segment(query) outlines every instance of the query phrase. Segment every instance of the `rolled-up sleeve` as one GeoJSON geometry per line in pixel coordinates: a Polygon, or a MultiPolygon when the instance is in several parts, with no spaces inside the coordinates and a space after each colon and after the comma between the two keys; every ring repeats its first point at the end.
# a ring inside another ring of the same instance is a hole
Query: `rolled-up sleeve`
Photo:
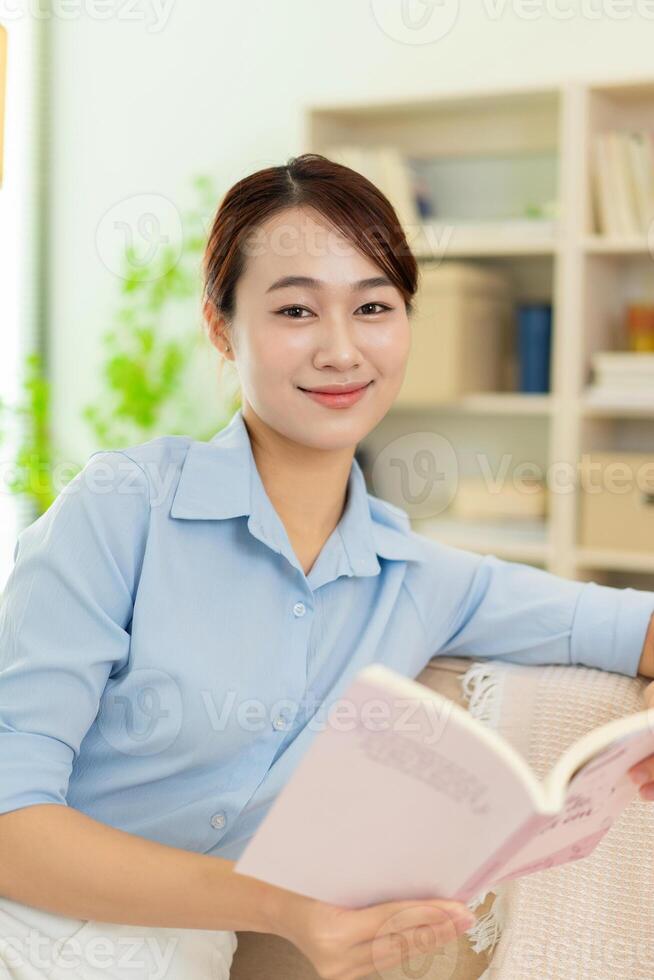
{"type": "Polygon", "coordinates": [[[610,587],[591,582],[571,581],[534,567],[489,556],[482,558],[471,553],[450,551],[450,592],[455,581],[458,585],[459,597],[445,635],[433,621],[434,635],[440,637],[438,652],[442,654],[499,658],[526,664],[580,664],[636,677],[649,622],[654,612],[654,592],[610,587]]]}
{"type": "Polygon", "coordinates": [[[103,690],[110,674],[125,665],[129,656],[129,629],[149,525],[149,483],[144,469],[120,450],[93,453],[80,473],[61,492],[47,511],[17,536],[13,566],[0,602],[0,813],[39,803],[65,803],[70,774],[83,738],[96,717],[103,690]]]}

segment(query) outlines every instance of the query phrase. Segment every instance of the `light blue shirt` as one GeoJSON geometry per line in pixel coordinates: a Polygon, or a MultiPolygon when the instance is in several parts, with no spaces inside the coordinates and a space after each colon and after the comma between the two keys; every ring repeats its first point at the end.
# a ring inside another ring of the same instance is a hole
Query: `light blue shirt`
{"type": "Polygon", "coordinates": [[[208,443],[170,435],[122,450],[95,452],[44,515],[18,535],[12,570],[0,606],[0,813],[39,803],[67,804],[111,826],[173,846],[236,859],[325,720],[327,709],[362,666],[379,661],[412,678],[436,655],[467,655],[536,664],[583,664],[635,676],[654,601],[654,593],[568,581],[534,568],[443,546],[412,531],[405,512],[367,493],[361,467],[353,460],[344,513],[306,576],[259,477],[241,409],[208,443]]]}

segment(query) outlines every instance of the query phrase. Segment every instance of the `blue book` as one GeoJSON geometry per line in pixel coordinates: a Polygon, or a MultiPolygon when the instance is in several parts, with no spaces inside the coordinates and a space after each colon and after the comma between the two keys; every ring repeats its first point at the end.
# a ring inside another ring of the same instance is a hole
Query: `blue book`
{"type": "Polygon", "coordinates": [[[525,393],[546,393],[550,391],[551,326],[552,318],[552,304],[540,303],[520,305],[517,310],[518,332],[519,390],[525,393]]]}

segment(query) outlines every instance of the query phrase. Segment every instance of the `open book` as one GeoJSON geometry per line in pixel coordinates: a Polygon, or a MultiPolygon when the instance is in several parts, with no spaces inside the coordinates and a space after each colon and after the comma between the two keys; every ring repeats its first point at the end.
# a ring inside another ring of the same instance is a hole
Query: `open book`
{"type": "Polygon", "coordinates": [[[542,782],[507,741],[448,698],[378,663],[362,669],[334,704],[292,776],[274,802],[237,863],[236,871],[320,900],[350,908],[386,901],[438,897],[466,901],[500,882],[588,856],[639,790],[626,771],[654,751],[654,708],[616,719],[588,733],[568,748],[542,782]]]}

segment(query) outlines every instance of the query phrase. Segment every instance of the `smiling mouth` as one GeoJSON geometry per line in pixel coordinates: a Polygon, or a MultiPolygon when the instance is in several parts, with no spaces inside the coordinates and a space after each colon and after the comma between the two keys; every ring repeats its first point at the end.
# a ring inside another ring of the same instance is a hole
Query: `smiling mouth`
{"type": "Polygon", "coordinates": [[[368,389],[374,384],[372,380],[366,384],[347,390],[340,389],[335,391],[328,391],[312,389],[305,389],[299,386],[298,389],[307,395],[313,401],[329,409],[346,409],[358,403],[364,398],[368,389]]]}
{"type": "Polygon", "coordinates": [[[370,386],[374,382],[370,381],[367,383],[352,387],[346,386],[330,388],[319,388],[309,389],[298,386],[299,390],[305,391],[310,394],[317,394],[330,396],[345,395],[361,391],[370,386]]]}

